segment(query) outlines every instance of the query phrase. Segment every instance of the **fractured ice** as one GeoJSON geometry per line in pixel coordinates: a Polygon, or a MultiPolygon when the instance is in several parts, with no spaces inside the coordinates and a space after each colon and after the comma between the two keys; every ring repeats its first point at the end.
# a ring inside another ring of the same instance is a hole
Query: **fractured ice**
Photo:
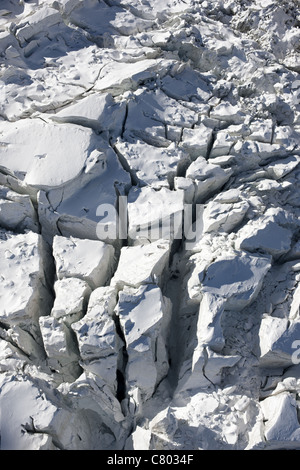
{"type": "Polygon", "coordinates": [[[165,2],[158,0],[2,0],[0,17],[0,448],[15,450],[207,450],[300,449],[300,169],[300,21],[298,1],[172,0],[165,2]]]}

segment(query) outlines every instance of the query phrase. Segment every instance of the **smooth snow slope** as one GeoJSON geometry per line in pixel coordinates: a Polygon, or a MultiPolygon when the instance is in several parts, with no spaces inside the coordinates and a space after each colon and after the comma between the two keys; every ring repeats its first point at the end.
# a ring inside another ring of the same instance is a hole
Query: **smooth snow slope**
{"type": "Polygon", "coordinates": [[[1,0],[0,11],[0,351],[0,448],[16,450],[153,449],[201,450],[300,449],[300,22],[299,0],[54,0],[1,0]],[[125,197],[128,209],[119,232],[118,215],[123,215],[125,197]]]}

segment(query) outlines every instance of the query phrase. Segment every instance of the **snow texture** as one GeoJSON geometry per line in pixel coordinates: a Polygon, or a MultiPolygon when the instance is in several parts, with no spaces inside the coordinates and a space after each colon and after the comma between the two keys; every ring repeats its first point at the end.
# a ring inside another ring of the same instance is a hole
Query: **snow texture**
{"type": "Polygon", "coordinates": [[[300,0],[169,0],[1,0],[0,13],[0,446],[2,450],[300,450],[300,12],[300,0]]]}

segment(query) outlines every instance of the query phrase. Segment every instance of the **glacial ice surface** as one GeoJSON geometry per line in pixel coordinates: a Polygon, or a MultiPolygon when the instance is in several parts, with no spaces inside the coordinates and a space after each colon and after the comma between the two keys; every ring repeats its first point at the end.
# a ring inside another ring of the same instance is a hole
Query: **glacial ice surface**
{"type": "Polygon", "coordinates": [[[0,448],[4,450],[261,450],[300,449],[300,169],[300,17],[298,0],[205,0],[171,0],[166,3],[158,0],[1,0],[0,19],[0,448]]]}

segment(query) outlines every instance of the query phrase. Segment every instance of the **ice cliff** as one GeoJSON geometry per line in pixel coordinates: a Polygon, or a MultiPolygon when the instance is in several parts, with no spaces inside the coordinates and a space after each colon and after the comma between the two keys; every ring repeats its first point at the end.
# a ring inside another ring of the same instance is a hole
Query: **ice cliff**
{"type": "Polygon", "coordinates": [[[300,8],[299,0],[49,0],[0,0],[0,445],[1,449],[66,450],[199,450],[300,449],[300,8]]]}

